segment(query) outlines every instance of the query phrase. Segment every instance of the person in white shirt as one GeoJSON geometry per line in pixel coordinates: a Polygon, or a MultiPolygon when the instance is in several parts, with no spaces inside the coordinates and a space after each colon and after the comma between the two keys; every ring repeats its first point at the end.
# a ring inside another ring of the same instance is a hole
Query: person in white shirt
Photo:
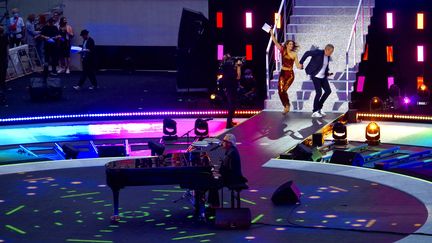
{"type": "Polygon", "coordinates": [[[9,20],[9,25],[8,27],[10,35],[10,46],[11,48],[22,45],[22,39],[23,41],[25,25],[23,20],[19,15],[19,8],[15,8],[11,10],[12,12],[12,16],[9,20]]]}
{"type": "Polygon", "coordinates": [[[316,93],[314,100],[312,118],[318,118],[322,117],[326,115],[322,110],[323,105],[326,100],[329,96],[331,92],[331,89],[327,77],[330,75],[329,70],[329,63],[331,60],[331,56],[334,50],[334,46],[331,44],[327,44],[324,50],[317,49],[305,52],[305,53],[299,62],[302,66],[304,62],[308,57],[312,57],[309,63],[305,68],[306,74],[310,75],[313,82],[316,93]],[[322,90],[325,90],[323,95],[322,90]]]}

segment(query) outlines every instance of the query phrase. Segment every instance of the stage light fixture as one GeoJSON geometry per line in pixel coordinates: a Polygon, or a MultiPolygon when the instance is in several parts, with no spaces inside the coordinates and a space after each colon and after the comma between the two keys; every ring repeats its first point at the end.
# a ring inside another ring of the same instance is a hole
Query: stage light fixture
{"type": "Polygon", "coordinates": [[[424,50],[424,46],[423,45],[419,45],[418,47],[417,45],[417,61],[420,62],[424,62],[425,60],[424,50]]]}
{"type": "Polygon", "coordinates": [[[220,12],[220,11],[216,13],[216,27],[219,29],[223,28],[223,12],[220,12]]]}
{"type": "Polygon", "coordinates": [[[422,30],[424,29],[424,13],[417,13],[417,29],[422,30]]]}
{"type": "Polygon", "coordinates": [[[425,84],[421,84],[418,89],[417,92],[418,96],[417,105],[421,106],[426,105],[428,105],[430,100],[430,92],[428,88],[425,84]]]}
{"type": "Polygon", "coordinates": [[[252,28],[252,12],[247,12],[245,13],[246,21],[246,28],[252,28]]]}
{"type": "Polygon", "coordinates": [[[201,138],[210,136],[209,135],[209,128],[208,123],[206,120],[199,118],[195,120],[194,132],[196,136],[201,138]]]}
{"type": "Polygon", "coordinates": [[[387,12],[386,15],[386,25],[387,29],[393,29],[393,13],[391,12],[387,12]]]}
{"type": "Polygon", "coordinates": [[[377,111],[382,111],[383,107],[383,103],[381,99],[380,98],[375,96],[376,97],[373,97],[370,101],[369,108],[370,106],[370,112],[377,111]]]}
{"type": "Polygon", "coordinates": [[[347,139],[347,130],[346,126],[342,123],[340,122],[336,122],[333,126],[332,132],[332,136],[334,140],[334,144],[337,145],[346,145],[348,144],[347,139]]]}
{"type": "Polygon", "coordinates": [[[224,45],[220,44],[218,44],[217,47],[217,59],[218,61],[222,61],[223,60],[224,52],[224,45]]]}
{"type": "Polygon", "coordinates": [[[247,44],[246,47],[246,60],[248,61],[252,61],[253,59],[253,48],[251,44],[247,44]]]}
{"type": "Polygon", "coordinates": [[[378,124],[374,122],[371,122],[367,125],[365,133],[366,141],[366,142],[368,145],[375,146],[380,144],[380,128],[378,124]]]}
{"type": "Polygon", "coordinates": [[[175,120],[167,118],[166,117],[163,121],[163,132],[164,136],[162,137],[164,141],[165,140],[174,140],[178,138],[177,133],[177,124],[175,120]]]}
{"type": "Polygon", "coordinates": [[[212,93],[210,96],[211,101],[212,100],[215,100],[216,98],[216,94],[212,93]]]}

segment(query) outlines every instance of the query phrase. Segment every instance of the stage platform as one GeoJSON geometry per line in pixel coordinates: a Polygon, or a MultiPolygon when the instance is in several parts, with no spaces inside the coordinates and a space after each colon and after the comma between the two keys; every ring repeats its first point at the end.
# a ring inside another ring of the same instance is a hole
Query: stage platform
{"type": "Polygon", "coordinates": [[[116,158],[101,158],[14,164],[0,167],[0,223],[0,242],[141,242],[156,239],[161,242],[181,241],[180,242],[314,242],[392,242],[400,240],[408,242],[429,242],[432,232],[430,224],[432,196],[431,182],[391,173],[362,168],[329,164],[275,159],[278,155],[338,118],[342,114],[329,114],[325,119],[311,119],[310,114],[270,112],[264,111],[232,129],[223,131],[218,138],[229,132],[236,135],[242,160],[242,171],[249,181],[249,190],[242,192],[242,206],[251,208],[253,223],[249,230],[220,230],[211,225],[196,222],[192,218],[192,206],[188,201],[172,202],[182,196],[185,191],[176,186],[163,186],[129,187],[123,190],[120,201],[122,221],[116,225],[111,225],[109,218],[112,213],[112,191],[106,186],[104,164],[116,158]],[[300,204],[288,206],[274,206],[270,199],[274,191],[282,184],[292,179],[302,193],[300,204]]]}

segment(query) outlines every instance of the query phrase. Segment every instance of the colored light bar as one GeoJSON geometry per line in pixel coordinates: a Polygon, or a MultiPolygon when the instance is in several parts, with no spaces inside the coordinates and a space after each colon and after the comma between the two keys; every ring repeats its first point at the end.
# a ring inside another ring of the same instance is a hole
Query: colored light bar
{"type": "Polygon", "coordinates": [[[245,17],[246,15],[246,28],[252,28],[252,12],[246,12],[245,17]]]}
{"type": "MultiPolygon", "coordinates": [[[[212,116],[219,115],[223,116],[229,113],[225,110],[206,110],[204,111],[164,111],[142,112],[133,112],[111,113],[104,113],[82,114],[60,115],[39,116],[27,117],[6,118],[0,119],[0,123],[17,122],[31,121],[54,120],[80,119],[83,118],[110,118],[133,117],[143,117],[166,116],[176,117],[183,116],[212,116]]],[[[238,110],[234,112],[237,115],[254,115],[259,113],[259,110],[238,110]]]]}
{"type": "Polygon", "coordinates": [[[393,46],[386,46],[387,62],[391,62],[390,63],[394,61],[393,54],[393,46]]]}
{"type": "Polygon", "coordinates": [[[356,90],[358,91],[356,92],[362,93],[364,89],[365,77],[366,76],[358,76],[358,80],[356,90]]]}
{"type": "Polygon", "coordinates": [[[417,13],[417,29],[422,30],[424,29],[424,13],[417,13]]]}
{"type": "Polygon", "coordinates": [[[424,77],[422,76],[418,76],[417,79],[417,89],[419,89],[424,83],[424,77]]]}
{"type": "Polygon", "coordinates": [[[253,45],[249,44],[247,45],[246,46],[246,59],[247,61],[251,61],[253,58],[253,51],[252,46],[253,45]]]}
{"type": "Polygon", "coordinates": [[[366,44],[365,47],[365,51],[363,55],[363,61],[367,61],[368,59],[368,50],[369,52],[368,44],[366,44]]]}
{"type": "Polygon", "coordinates": [[[417,46],[417,61],[420,62],[424,62],[425,57],[424,56],[424,46],[417,46]]]}
{"type": "Polygon", "coordinates": [[[224,51],[224,46],[220,44],[218,45],[217,46],[217,60],[221,61],[222,59],[223,61],[224,51]]]}
{"type": "Polygon", "coordinates": [[[274,15],[274,22],[277,29],[280,29],[281,27],[281,18],[280,14],[276,13],[274,15]]]}
{"type": "Polygon", "coordinates": [[[390,88],[394,83],[394,77],[391,76],[387,78],[388,84],[388,89],[390,89],[390,88]]]}
{"type": "Polygon", "coordinates": [[[392,120],[397,120],[416,121],[432,121],[432,116],[426,115],[412,115],[394,114],[390,114],[370,113],[356,113],[357,119],[363,120],[372,119],[392,120]]]}
{"type": "Polygon", "coordinates": [[[223,28],[223,13],[221,12],[217,12],[216,15],[216,27],[220,29],[223,28]]]}
{"type": "Polygon", "coordinates": [[[387,12],[386,15],[386,23],[387,29],[393,29],[394,26],[393,21],[393,13],[389,12],[387,12]]]}

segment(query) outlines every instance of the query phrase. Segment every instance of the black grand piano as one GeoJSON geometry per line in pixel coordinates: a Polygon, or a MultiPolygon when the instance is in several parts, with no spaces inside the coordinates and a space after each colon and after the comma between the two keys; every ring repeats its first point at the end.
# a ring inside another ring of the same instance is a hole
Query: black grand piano
{"type": "MultiPolygon", "coordinates": [[[[184,153],[173,153],[162,156],[154,156],[139,158],[118,160],[109,162],[105,165],[106,169],[106,176],[107,184],[111,189],[113,193],[114,205],[114,214],[111,218],[112,221],[117,221],[120,219],[119,214],[119,199],[120,189],[129,186],[162,185],[169,185],[178,184],[182,188],[193,190],[197,192],[204,192],[210,189],[218,189],[222,187],[222,183],[218,176],[214,171],[208,156],[205,152],[188,152],[184,153]]],[[[195,215],[198,215],[204,206],[201,198],[203,193],[195,193],[194,208],[195,206],[195,215]]]]}

